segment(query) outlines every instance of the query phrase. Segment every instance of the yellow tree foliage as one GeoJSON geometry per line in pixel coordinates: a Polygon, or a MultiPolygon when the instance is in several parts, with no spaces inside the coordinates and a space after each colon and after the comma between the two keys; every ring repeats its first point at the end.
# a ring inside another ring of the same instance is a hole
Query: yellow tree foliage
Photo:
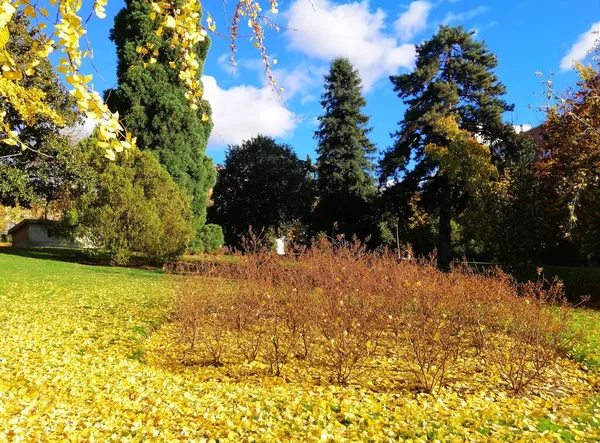
{"type": "Polygon", "coordinates": [[[556,94],[550,89],[547,94],[556,102],[545,109],[547,119],[540,129],[540,139],[543,153],[537,168],[541,178],[549,189],[553,189],[557,194],[559,205],[568,206],[569,218],[564,226],[566,236],[570,236],[570,230],[576,226],[578,220],[577,211],[583,211],[579,200],[587,193],[595,194],[600,176],[600,69],[595,66],[579,64],[575,67],[580,79],[571,89],[560,95],[556,94]]]}
{"type": "Polygon", "coordinates": [[[447,175],[451,182],[461,182],[465,183],[469,192],[474,196],[479,195],[492,176],[496,174],[496,170],[491,161],[491,155],[489,147],[481,143],[469,132],[459,127],[458,123],[454,117],[445,117],[439,119],[435,124],[435,129],[447,142],[447,146],[440,146],[433,144],[426,145],[426,153],[439,161],[441,172],[447,175]]]}
{"type": "MultiPolygon", "coordinates": [[[[115,154],[135,146],[136,140],[122,127],[118,113],[111,112],[98,93],[91,88],[92,75],[82,72],[82,63],[87,58],[91,58],[91,50],[83,48],[81,40],[86,33],[87,24],[94,14],[99,20],[106,17],[105,10],[108,0],[95,0],[89,17],[82,9],[84,1],[80,0],[49,0],[50,11],[31,0],[0,0],[0,64],[2,72],[0,79],[0,96],[14,107],[25,122],[32,124],[41,117],[49,119],[58,125],[62,124],[61,118],[45,101],[45,93],[38,89],[25,89],[20,83],[24,76],[31,76],[42,58],[48,58],[51,53],[57,51],[62,54],[55,69],[63,75],[71,87],[70,91],[77,100],[77,107],[93,123],[99,125],[98,137],[100,146],[105,149],[107,158],[115,159],[115,154]],[[34,22],[36,27],[41,31],[51,25],[51,30],[47,31],[48,39],[44,46],[34,45],[31,49],[31,60],[22,65],[17,64],[6,47],[10,37],[7,25],[19,8],[34,22]]],[[[200,0],[148,0],[151,6],[150,18],[161,23],[156,34],[165,36],[173,46],[180,49],[180,63],[171,63],[172,67],[180,66],[179,77],[186,88],[186,97],[194,110],[202,96],[201,80],[198,69],[199,65],[193,46],[206,38],[207,29],[214,32],[217,26],[209,13],[204,27],[201,21],[202,4],[200,0]]],[[[246,17],[255,39],[254,46],[260,50],[270,83],[274,88],[276,83],[269,71],[270,64],[264,44],[264,25],[273,26],[272,22],[261,14],[262,8],[257,0],[240,0],[236,3],[231,30],[232,61],[240,20],[246,17]]],[[[6,135],[0,142],[27,149],[26,145],[19,140],[18,130],[9,126],[4,120],[5,114],[0,114],[0,122],[6,135]]],[[[269,0],[271,13],[276,13],[278,4],[275,0],[269,0]]],[[[156,54],[152,53],[148,63],[154,63],[156,54]]]]}

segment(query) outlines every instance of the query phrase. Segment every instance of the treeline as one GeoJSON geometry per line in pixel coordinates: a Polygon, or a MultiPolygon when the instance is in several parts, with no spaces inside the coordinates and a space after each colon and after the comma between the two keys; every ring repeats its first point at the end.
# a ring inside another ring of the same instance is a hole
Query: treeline
{"type": "Polygon", "coordinates": [[[362,110],[366,104],[358,71],[343,57],[334,60],[326,77],[321,103],[323,110],[315,136],[318,143],[316,162],[298,160],[291,147],[261,135],[229,148],[212,197],[214,204],[209,209],[209,219],[223,227],[227,245],[240,248],[249,226],[270,240],[281,235],[296,243],[305,243],[317,235],[356,237],[371,248],[412,246],[413,255],[421,256],[436,252],[439,268],[447,269],[454,258],[499,262],[509,267],[524,264],[589,265],[597,263],[600,237],[600,216],[598,198],[600,104],[599,95],[600,78],[597,68],[579,66],[580,81],[561,96],[548,89],[547,122],[527,133],[517,133],[512,125],[503,122],[502,115],[514,108],[503,99],[506,89],[494,71],[498,63],[496,56],[462,27],[441,26],[437,34],[417,47],[416,67],[412,72],[390,77],[392,87],[407,108],[393,136],[392,145],[376,160],[376,148],[369,138],[369,118],[362,110]]]}
{"type": "MultiPolygon", "coordinates": [[[[172,60],[181,60],[149,18],[149,4],[142,0],[127,0],[110,35],[117,48],[117,87],[104,92],[109,107],[123,116],[123,124],[135,137],[140,150],[124,152],[114,161],[105,158],[96,133],[78,143],[63,129],[81,123],[84,116],[75,112],[77,97],[68,93],[48,62],[43,60],[32,75],[22,79],[25,86],[40,89],[63,120],[62,125],[42,120],[31,126],[5,101],[1,108],[10,127],[22,128],[19,137],[30,149],[4,145],[0,154],[0,205],[12,208],[41,208],[47,217],[62,219],[61,232],[107,251],[112,263],[127,263],[138,253],[156,262],[176,257],[185,251],[197,252],[212,251],[224,245],[239,249],[249,228],[269,242],[280,235],[303,245],[318,236],[357,238],[373,249],[411,245],[415,257],[437,252],[439,268],[447,269],[454,257],[484,260],[508,264],[594,264],[599,260],[600,226],[598,198],[600,81],[597,67],[579,67],[580,81],[559,97],[551,91],[546,123],[527,134],[518,134],[501,117],[513,107],[503,99],[506,89],[494,71],[499,61],[486,45],[461,27],[440,26],[438,33],[418,47],[414,71],[389,78],[405,109],[389,147],[377,158],[378,149],[369,138],[371,129],[358,71],[344,57],[333,60],[320,101],[323,109],[315,135],[318,144],[316,161],[298,159],[292,148],[261,135],[229,148],[223,168],[216,167],[205,151],[212,126],[210,105],[204,101],[192,110],[172,60]]],[[[18,13],[11,22],[9,48],[17,64],[25,64],[31,46],[43,47],[46,38],[18,13]]],[[[206,39],[194,48],[201,72],[210,42],[206,39]]]]}
{"type": "MultiPolygon", "coordinates": [[[[157,262],[178,256],[186,250],[200,252],[223,246],[221,228],[206,223],[206,209],[209,201],[208,194],[216,179],[215,165],[205,152],[212,125],[210,105],[204,100],[194,110],[190,107],[183,81],[178,77],[179,69],[171,60],[181,60],[176,48],[171,48],[167,38],[156,34],[159,24],[149,18],[151,4],[142,0],[128,0],[125,7],[117,14],[110,38],[116,44],[118,87],[105,91],[104,97],[110,109],[122,116],[122,123],[135,137],[139,149],[121,153],[115,161],[105,158],[106,143],[99,141],[97,130],[88,138],[79,141],[78,134],[65,130],[82,124],[85,116],[76,112],[77,95],[68,92],[47,60],[43,60],[32,75],[24,78],[25,86],[43,90],[49,103],[63,119],[60,125],[49,120],[30,125],[5,101],[2,105],[10,128],[23,128],[19,137],[30,148],[13,150],[0,157],[0,203],[5,207],[30,209],[37,215],[42,206],[46,217],[63,220],[56,234],[80,239],[85,243],[107,252],[112,264],[127,264],[133,256],[157,262]]],[[[23,13],[17,13],[9,25],[10,34],[9,49],[17,57],[16,64],[26,64],[32,46],[43,47],[47,40],[23,13]]],[[[192,48],[201,70],[210,44],[208,39],[192,48]]]]}

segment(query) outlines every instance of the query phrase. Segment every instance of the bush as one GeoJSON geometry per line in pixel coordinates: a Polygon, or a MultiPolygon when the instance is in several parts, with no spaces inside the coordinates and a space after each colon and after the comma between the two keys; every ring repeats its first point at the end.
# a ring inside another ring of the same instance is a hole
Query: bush
{"type": "Polygon", "coordinates": [[[425,392],[436,394],[446,385],[448,374],[460,372],[468,362],[520,395],[535,380],[541,380],[565,347],[569,322],[568,311],[560,284],[519,284],[498,269],[481,276],[468,267],[457,266],[450,274],[438,272],[433,261],[413,262],[398,260],[396,254],[368,252],[360,244],[322,239],[295,257],[282,258],[258,246],[239,260],[237,266],[196,267],[197,274],[188,275],[191,267],[173,266],[171,270],[188,273],[183,279],[198,279],[198,274],[221,278],[202,278],[208,282],[219,281],[232,285],[233,296],[222,297],[214,290],[194,294],[204,300],[219,299],[219,310],[229,313],[221,317],[218,326],[206,319],[200,322],[228,332],[218,335],[232,356],[243,354],[247,360],[260,359],[276,376],[299,359],[317,371],[325,370],[331,381],[343,384],[375,367],[393,362],[394,378],[403,373],[425,392]]]}
{"type": "Polygon", "coordinates": [[[117,161],[112,162],[106,159],[96,160],[94,165],[95,175],[91,189],[87,189],[71,208],[65,212],[64,225],[72,235],[88,240],[95,246],[106,250],[112,264],[125,264],[129,263],[133,253],[140,253],[148,259],[155,262],[179,256],[185,249],[191,237],[193,228],[189,197],[179,188],[150,152],[134,150],[118,157],[117,161]]]}
{"type": "Polygon", "coordinates": [[[204,224],[197,233],[194,242],[192,250],[196,253],[213,253],[224,245],[224,237],[222,229],[219,225],[213,224],[204,224]]]}

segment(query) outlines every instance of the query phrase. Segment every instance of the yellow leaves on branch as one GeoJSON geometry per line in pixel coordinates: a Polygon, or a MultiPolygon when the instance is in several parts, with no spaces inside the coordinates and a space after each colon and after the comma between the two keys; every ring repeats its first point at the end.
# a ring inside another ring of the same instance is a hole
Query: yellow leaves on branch
{"type": "MultiPolygon", "coordinates": [[[[56,49],[63,54],[56,68],[71,86],[71,92],[77,100],[77,106],[91,122],[99,126],[99,140],[108,158],[114,159],[116,153],[135,146],[135,138],[125,132],[119,121],[119,115],[110,111],[97,92],[91,87],[92,75],[81,74],[83,59],[92,57],[89,50],[82,50],[81,41],[86,32],[81,9],[84,4],[83,0],[50,0],[50,5],[56,9],[56,19],[53,32],[43,46],[36,43],[30,52],[35,59],[23,66],[17,66],[6,47],[11,35],[7,26],[19,7],[28,18],[35,20],[46,20],[50,16],[49,11],[28,0],[0,0],[0,66],[2,70],[0,81],[0,93],[17,111],[28,124],[33,124],[41,118],[45,118],[60,126],[64,122],[48,105],[42,92],[34,89],[25,90],[20,84],[24,76],[33,76],[41,58],[47,58],[56,49]]],[[[161,24],[155,34],[166,36],[172,47],[179,48],[179,59],[169,62],[170,67],[179,69],[179,78],[186,89],[185,95],[193,109],[197,109],[202,97],[200,74],[200,64],[194,47],[206,38],[207,32],[201,24],[202,4],[200,0],[176,0],[156,1],[148,0],[151,7],[149,18],[161,24]]],[[[257,0],[240,0],[236,6],[231,35],[233,52],[240,16],[248,16],[257,46],[261,51],[266,71],[272,85],[276,83],[270,74],[268,57],[263,43],[264,35],[262,24],[272,23],[260,15],[261,8],[257,0]]],[[[93,12],[100,20],[106,17],[106,7],[108,0],[95,0],[92,6],[93,12]]],[[[5,127],[6,138],[0,141],[12,145],[22,145],[14,128],[5,127]]],[[[148,64],[156,63],[159,51],[147,46],[138,48],[138,52],[149,55],[148,64]]],[[[209,14],[206,21],[208,30],[215,32],[217,24],[209,14]]],[[[274,0],[269,0],[271,13],[276,13],[278,3],[274,0]]],[[[41,31],[46,27],[46,23],[37,23],[37,29],[41,31]]],[[[207,121],[208,117],[203,115],[202,120],[207,121]]],[[[1,115],[0,124],[4,125],[1,115]]]]}
{"type": "MultiPolygon", "coordinates": [[[[45,17],[49,15],[47,10],[31,5],[29,0],[2,0],[0,7],[0,62],[2,66],[3,77],[0,83],[0,92],[30,126],[43,117],[58,125],[64,124],[61,117],[47,105],[43,92],[34,88],[24,88],[20,83],[24,76],[32,76],[41,58],[47,58],[57,48],[64,54],[56,68],[71,86],[71,92],[77,100],[77,106],[91,121],[99,126],[99,139],[105,148],[107,157],[114,158],[115,153],[132,146],[130,135],[122,134],[123,129],[119,121],[119,115],[110,111],[97,92],[92,90],[89,85],[93,76],[80,74],[83,59],[90,56],[87,51],[82,51],[80,41],[86,32],[79,14],[82,4],[80,0],[50,0],[51,5],[57,9],[57,19],[54,25],[54,36],[57,40],[49,39],[42,47],[36,42],[31,51],[35,59],[24,66],[16,66],[14,60],[6,49],[10,36],[7,26],[16,10],[22,6],[25,15],[31,18],[45,17]],[[124,143],[123,138],[130,142],[124,143]]],[[[5,131],[8,136],[2,142],[12,145],[19,145],[24,149],[28,148],[18,140],[18,133],[5,125],[5,131]]],[[[100,18],[106,17],[105,10],[106,0],[97,0],[93,6],[96,15],[100,18]]]]}
{"type": "Polygon", "coordinates": [[[451,116],[441,118],[435,122],[434,129],[437,133],[445,138],[447,142],[444,147],[432,143],[426,146],[425,150],[427,154],[439,161],[441,172],[447,174],[451,181],[462,180],[471,187],[471,191],[477,193],[482,185],[497,171],[491,162],[491,155],[489,147],[477,140],[475,136],[468,131],[460,128],[456,118],[451,116]]]}

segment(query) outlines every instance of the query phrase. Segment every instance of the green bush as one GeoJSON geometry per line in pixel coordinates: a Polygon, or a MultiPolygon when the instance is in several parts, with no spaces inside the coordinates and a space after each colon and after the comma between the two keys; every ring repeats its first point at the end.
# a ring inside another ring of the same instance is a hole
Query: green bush
{"type": "MultiPolygon", "coordinates": [[[[113,162],[95,157],[90,163],[95,172],[94,185],[84,193],[65,214],[64,221],[70,233],[91,243],[95,246],[106,250],[112,264],[128,264],[133,253],[139,253],[153,262],[175,258],[184,251],[192,236],[193,224],[189,196],[177,186],[168,173],[161,166],[151,152],[135,150],[121,155],[113,162]]],[[[93,152],[96,151],[94,139],[82,144],[93,152]]]]}
{"type": "Polygon", "coordinates": [[[193,252],[200,253],[212,253],[224,245],[224,235],[221,226],[214,224],[204,224],[197,234],[194,244],[193,252]]]}

